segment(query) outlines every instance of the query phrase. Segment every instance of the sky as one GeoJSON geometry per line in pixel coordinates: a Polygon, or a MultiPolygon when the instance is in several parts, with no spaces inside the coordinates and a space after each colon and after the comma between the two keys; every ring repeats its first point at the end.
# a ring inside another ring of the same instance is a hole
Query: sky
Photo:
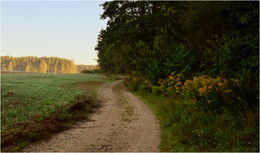
{"type": "Polygon", "coordinates": [[[40,57],[45,56],[49,57],[52,56],[70,59],[74,60],[75,64],[79,64],[96,65],[97,53],[94,49],[97,43],[97,38],[101,29],[105,29],[107,20],[100,19],[100,15],[104,12],[101,6],[98,6],[105,1],[1,1],[1,56],[6,56],[6,55],[18,57],[25,56],[36,56],[40,57]]]}

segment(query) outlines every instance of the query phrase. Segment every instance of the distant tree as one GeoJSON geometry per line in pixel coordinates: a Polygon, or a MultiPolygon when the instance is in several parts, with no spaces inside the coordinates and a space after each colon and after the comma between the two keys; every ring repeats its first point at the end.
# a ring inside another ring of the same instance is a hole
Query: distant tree
{"type": "Polygon", "coordinates": [[[73,73],[77,73],[77,69],[75,65],[73,60],[70,60],[69,62],[70,72],[73,73]]]}
{"type": "Polygon", "coordinates": [[[31,68],[30,64],[27,64],[25,70],[25,72],[31,72],[31,68]]]}
{"type": "Polygon", "coordinates": [[[1,69],[2,71],[6,71],[6,67],[4,62],[3,64],[1,61],[1,69]]]}
{"type": "Polygon", "coordinates": [[[39,65],[39,72],[41,72],[46,73],[48,68],[48,66],[44,59],[41,59],[39,65]]]}
{"type": "Polygon", "coordinates": [[[75,65],[73,60],[64,59],[56,57],[35,57],[31,56],[25,57],[15,57],[5,56],[1,56],[1,70],[18,71],[34,72],[53,73],[77,73],[77,69],[75,65]]]}
{"type": "Polygon", "coordinates": [[[13,71],[13,69],[12,62],[10,62],[7,69],[9,71],[13,71]]]}

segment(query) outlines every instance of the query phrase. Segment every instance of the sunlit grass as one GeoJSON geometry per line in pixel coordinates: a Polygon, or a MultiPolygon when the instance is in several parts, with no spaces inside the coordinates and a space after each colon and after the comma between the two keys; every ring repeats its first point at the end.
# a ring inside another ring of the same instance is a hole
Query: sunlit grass
{"type": "Polygon", "coordinates": [[[17,73],[13,74],[1,74],[1,105],[2,109],[1,114],[2,120],[2,135],[6,128],[11,126],[13,124],[26,122],[37,116],[47,116],[54,111],[63,106],[73,101],[75,96],[84,94],[87,92],[76,88],[76,85],[81,82],[96,81],[104,81],[105,77],[101,75],[77,74],[20,74],[17,73]]]}

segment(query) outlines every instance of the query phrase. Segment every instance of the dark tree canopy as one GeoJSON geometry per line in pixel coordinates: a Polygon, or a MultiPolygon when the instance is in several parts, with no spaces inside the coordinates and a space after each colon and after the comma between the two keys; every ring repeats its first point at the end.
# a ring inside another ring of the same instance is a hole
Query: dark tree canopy
{"type": "Polygon", "coordinates": [[[98,62],[102,71],[113,73],[128,73],[132,71],[137,71],[151,81],[156,81],[167,76],[173,71],[189,75],[199,73],[205,73],[214,76],[219,76],[243,79],[258,80],[259,67],[259,2],[181,2],[165,1],[161,2],[149,1],[112,1],[106,2],[102,5],[104,11],[100,19],[108,19],[107,27],[100,32],[96,49],[98,52],[98,62]]]}

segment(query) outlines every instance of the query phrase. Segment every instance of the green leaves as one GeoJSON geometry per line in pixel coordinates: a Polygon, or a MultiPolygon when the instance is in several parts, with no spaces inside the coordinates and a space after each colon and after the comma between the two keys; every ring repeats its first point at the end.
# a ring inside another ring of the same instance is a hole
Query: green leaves
{"type": "Polygon", "coordinates": [[[100,66],[103,71],[113,73],[127,73],[131,71],[138,71],[151,82],[155,82],[159,79],[167,76],[173,71],[186,74],[205,73],[214,76],[232,77],[234,78],[258,80],[258,71],[259,62],[258,58],[259,44],[259,11],[258,2],[170,2],[166,1],[162,2],[144,1],[113,1],[103,3],[104,12],[102,15],[102,19],[109,18],[107,29],[100,32],[97,48],[99,60],[98,61],[100,66]]]}

